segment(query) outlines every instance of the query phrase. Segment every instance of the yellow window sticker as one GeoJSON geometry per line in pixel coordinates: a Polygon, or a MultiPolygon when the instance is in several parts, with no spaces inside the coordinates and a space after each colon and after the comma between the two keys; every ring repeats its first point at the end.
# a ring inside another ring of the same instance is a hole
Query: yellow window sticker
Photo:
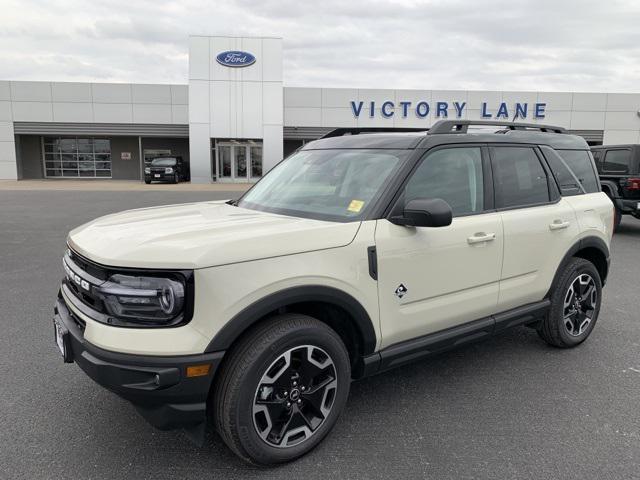
{"type": "Polygon", "coordinates": [[[355,200],[355,199],[350,202],[350,203],[348,207],[348,211],[356,213],[359,213],[364,205],[365,202],[360,200],[355,200]]]}

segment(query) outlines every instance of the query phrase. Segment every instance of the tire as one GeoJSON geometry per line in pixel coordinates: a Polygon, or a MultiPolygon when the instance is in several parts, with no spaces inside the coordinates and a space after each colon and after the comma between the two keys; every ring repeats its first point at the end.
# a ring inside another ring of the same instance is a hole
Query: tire
{"type": "Polygon", "coordinates": [[[260,466],[287,462],[304,455],[318,445],[333,427],[346,403],[350,384],[350,364],[348,352],[338,334],[325,324],[309,316],[298,314],[283,314],[262,323],[234,346],[225,360],[210,399],[214,425],[223,440],[233,452],[246,461],[260,466]]]}
{"type": "Polygon", "coordinates": [[[175,173],[173,178],[172,183],[177,184],[179,183],[179,175],[176,173],[175,173]]]}
{"type": "Polygon", "coordinates": [[[561,348],[568,348],[576,346],[585,341],[592,332],[597,320],[600,309],[602,294],[602,285],[599,273],[593,264],[587,260],[574,257],[566,266],[551,294],[551,308],[537,330],[540,337],[550,345],[561,348]],[[579,295],[574,295],[577,290],[579,295]]]}
{"type": "Polygon", "coordinates": [[[151,182],[151,180],[150,179],[146,179],[144,180],[145,184],[150,184],[151,182]]]}

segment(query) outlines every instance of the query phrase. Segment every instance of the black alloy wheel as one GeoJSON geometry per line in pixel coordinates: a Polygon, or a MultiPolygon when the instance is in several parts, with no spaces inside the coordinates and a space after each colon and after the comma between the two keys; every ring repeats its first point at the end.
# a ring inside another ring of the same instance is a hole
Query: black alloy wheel
{"type": "Polygon", "coordinates": [[[303,314],[288,313],[275,316],[252,327],[226,354],[210,398],[209,409],[216,429],[226,444],[239,456],[250,463],[265,465],[290,461],[307,453],[320,443],[334,426],[346,403],[351,379],[351,364],[348,352],[340,336],[326,324],[319,320],[303,314]]]}
{"type": "Polygon", "coordinates": [[[602,285],[599,272],[595,265],[586,259],[574,257],[561,267],[561,272],[555,282],[549,298],[551,302],[550,310],[542,320],[537,329],[539,335],[544,341],[553,346],[563,348],[567,348],[575,346],[586,340],[593,330],[599,314],[602,296],[602,285]]]}
{"type": "Polygon", "coordinates": [[[594,317],[598,303],[598,294],[594,280],[588,273],[583,273],[578,275],[571,283],[565,295],[563,315],[564,317],[564,324],[568,334],[575,337],[579,337],[588,327],[594,317]]]}
{"type": "Polygon", "coordinates": [[[298,444],[310,438],[324,422],[331,412],[337,389],[337,377],[334,363],[330,356],[321,348],[313,345],[303,345],[288,350],[272,363],[262,377],[256,390],[253,406],[253,415],[254,425],[259,436],[270,445],[281,448],[298,444]]]}

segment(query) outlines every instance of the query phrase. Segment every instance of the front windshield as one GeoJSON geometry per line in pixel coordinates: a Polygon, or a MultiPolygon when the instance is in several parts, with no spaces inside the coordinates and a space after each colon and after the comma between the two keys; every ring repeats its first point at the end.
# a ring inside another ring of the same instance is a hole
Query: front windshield
{"type": "Polygon", "coordinates": [[[408,155],[408,150],[340,150],[334,149],[300,151],[280,163],[239,200],[238,205],[245,208],[267,211],[287,215],[346,222],[360,219],[379,197],[384,186],[408,155]]]}
{"type": "Polygon", "coordinates": [[[164,167],[175,166],[176,164],[176,158],[170,157],[164,157],[162,158],[156,158],[151,161],[151,166],[164,167]]]}

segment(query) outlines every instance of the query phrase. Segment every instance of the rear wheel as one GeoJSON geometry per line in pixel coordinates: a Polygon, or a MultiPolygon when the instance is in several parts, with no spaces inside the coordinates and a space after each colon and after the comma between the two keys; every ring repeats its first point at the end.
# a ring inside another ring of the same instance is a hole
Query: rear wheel
{"type": "Polygon", "coordinates": [[[582,258],[573,258],[566,267],[555,288],[551,295],[551,307],[549,312],[538,329],[538,335],[550,345],[562,348],[573,347],[583,342],[591,333],[597,320],[601,303],[602,284],[599,273],[592,263],[582,258]]]}
{"type": "Polygon", "coordinates": [[[340,337],[327,325],[311,317],[297,314],[285,314],[268,321],[258,327],[233,348],[223,367],[212,397],[215,426],[226,444],[241,458],[256,464],[272,464],[290,461],[310,451],[326,436],[335,424],[346,402],[350,384],[350,365],[348,353],[340,337]]]}

